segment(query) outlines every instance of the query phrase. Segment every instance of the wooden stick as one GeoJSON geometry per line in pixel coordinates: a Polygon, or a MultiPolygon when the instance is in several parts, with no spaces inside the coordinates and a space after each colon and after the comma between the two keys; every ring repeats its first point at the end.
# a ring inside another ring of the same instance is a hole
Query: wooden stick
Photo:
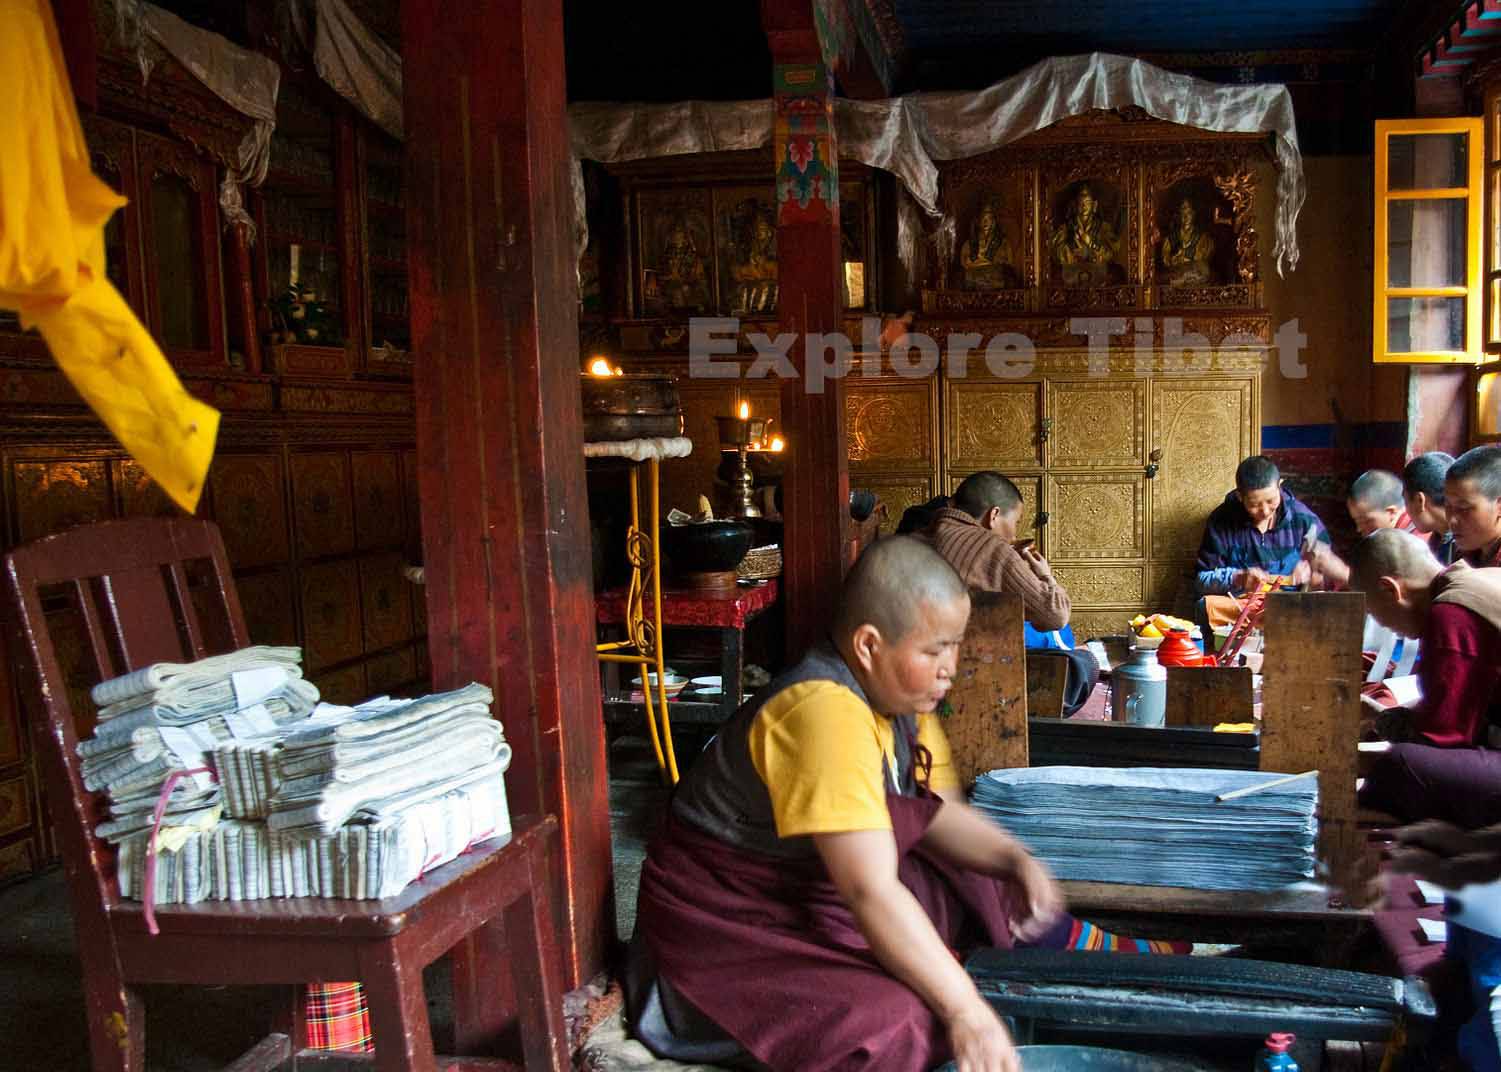
{"type": "Polygon", "coordinates": [[[1259,784],[1243,788],[1215,796],[1216,802],[1223,802],[1254,794],[1306,778],[1318,776],[1320,772],[1316,769],[1275,779],[1259,784]]]}

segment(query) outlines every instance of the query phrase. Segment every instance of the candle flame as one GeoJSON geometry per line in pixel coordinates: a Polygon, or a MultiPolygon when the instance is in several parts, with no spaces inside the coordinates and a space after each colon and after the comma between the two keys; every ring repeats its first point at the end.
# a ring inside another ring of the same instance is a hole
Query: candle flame
{"type": "Polygon", "coordinates": [[[773,436],[769,449],[773,452],[782,452],[785,448],[785,440],[780,436],[773,436]]]}
{"type": "Polygon", "coordinates": [[[750,412],[748,402],[741,401],[739,408],[739,419],[744,420],[748,420],[750,412]]]}
{"type": "Polygon", "coordinates": [[[613,370],[607,360],[602,357],[596,357],[591,362],[589,366],[589,373],[594,376],[607,377],[618,373],[618,370],[613,370]]]}

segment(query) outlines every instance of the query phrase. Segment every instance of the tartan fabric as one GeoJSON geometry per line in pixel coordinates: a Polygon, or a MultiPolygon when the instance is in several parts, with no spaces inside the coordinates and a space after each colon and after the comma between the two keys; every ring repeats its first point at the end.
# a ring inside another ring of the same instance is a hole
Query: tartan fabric
{"type": "Polygon", "coordinates": [[[308,1045],[311,1049],[369,1052],[374,1050],[367,1002],[361,983],[345,983],[317,983],[306,986],[305,1008],[308,1045]]]}
{"type": "Polygon", "coordinates": [[[1283,487],[1282,501],[1272,525],[1266,533],[1259,533],[1235,492],[1231,492],[1209,516],[1198,555],[1196,580],[1200,594],[1216,594],[1229,592],[1233,573],[1256,566],[1274,577],[1291,574],[1301,558],[1301,543],[1310,528],[1316,531],[1320,542],[1327,544],[1330,536],[1318,516],[1283,487]]]}

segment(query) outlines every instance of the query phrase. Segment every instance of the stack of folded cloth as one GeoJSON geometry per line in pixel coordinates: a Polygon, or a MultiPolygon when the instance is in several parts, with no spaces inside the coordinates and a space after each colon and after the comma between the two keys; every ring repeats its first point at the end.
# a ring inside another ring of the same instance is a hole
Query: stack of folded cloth
{"type": "Polygon", "coordinates": [[[977,779],[971,802],[1018,838],[1061,879],[1220,890],[1262,891],[1278,888],[1313,877],[1315,860],[1317,781],[1310,777],[1220,802],[1217,796],[1283,778],[1277,773],[1176,768],[1093,768],[1060,766],[991,771],[977,779]]]}
{"type": "MultiPolygon", "coordinates": [[[[88,790],[108,792],[108,818],[96,827],[97,836],[116,843],[147,830],[164,783],[175,772],[208,766],[208,755],[223,741],[279,734],[284,727],[306,717],[318,700],[317,688],[302,679],[298,648],[253,647],[187,664],[158,664],[96,685],[91,696],[100,709],[94,738],[78,743],[83,783],[88,790]]],[[[193,829],[211,825],[218,815],[221,795],[210,774],[199,774],[178,781],[167,801],[164,826],[193,829]]]]}

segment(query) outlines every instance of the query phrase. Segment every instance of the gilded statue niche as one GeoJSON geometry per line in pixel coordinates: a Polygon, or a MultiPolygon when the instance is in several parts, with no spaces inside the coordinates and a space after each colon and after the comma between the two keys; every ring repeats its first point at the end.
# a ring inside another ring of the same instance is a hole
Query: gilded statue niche
{"type": "Polygon", "coordinates": [[[1154,163],[1146,168],[1146,199],[1149,215],[1148,254],[1158,307],[1254,305],[1260,302],[1258,254],[1254,215],[1256,176],[1243,153],[1233,154],[1222,150],[1218,155],[1199,154],[1154,163]]]}
{"type": "Polygon", "coordinates": [[[1127,283],[1125,244],[1128,232],[1126,201],[1122,188],[1102,178],[1091,176],[1063,185],[1050,200],[1046,244],[1046,261],[1049,281],[1069,287],[1096,287],[1127,283]]]}
{"type": "Polygon", "coordinates": [[[776,207],[772,189],[759,187],[737,188],[714,191],[715,212],[720,263],[719,268],[723,310],[732,315],[758,315],[775,313],[777,305],[778,281],[776,207]]]}
{"type": "Polygon", "coordinates": [[[681,191],[641,191],[638,202],[638,227],[640,256],[639,287],[641,315],[649,317],[661,316],[673,312],[708,312],[715,307],[708,192],[704,190],[681,191]]]}

